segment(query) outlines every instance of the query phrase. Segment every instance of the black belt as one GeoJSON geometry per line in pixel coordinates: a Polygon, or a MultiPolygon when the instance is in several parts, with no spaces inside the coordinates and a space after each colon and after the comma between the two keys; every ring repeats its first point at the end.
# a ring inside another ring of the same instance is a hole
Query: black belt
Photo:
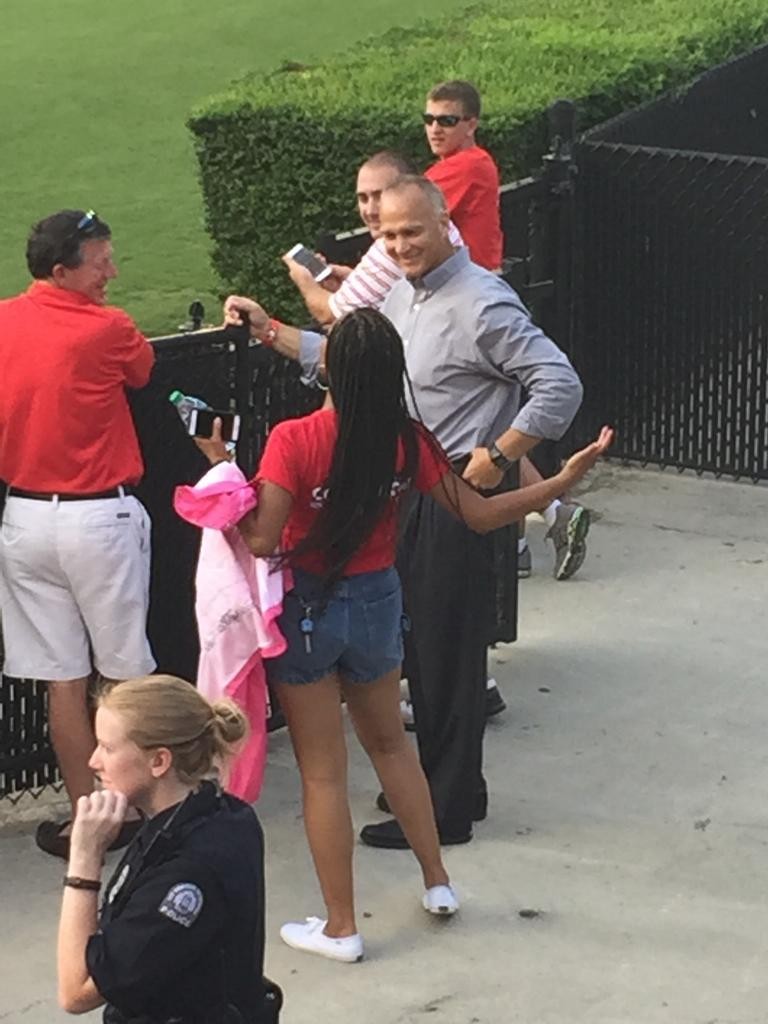
{"type": "MultiPolygon", "coordinates": [[[[57,500],[62,502],[69,501],[80,501],[117,498],[121,497],[121,489],[117,487],[102,491],[85,494],[73,494],[30,491],[14,487],[8,487],[7,497],[17,497],[27,499],[43,501],[50,501],[57,500]]],[[[123,494],[129,496],[134,494],[134,489],[126,485],[121,485],[123,494]]]]}

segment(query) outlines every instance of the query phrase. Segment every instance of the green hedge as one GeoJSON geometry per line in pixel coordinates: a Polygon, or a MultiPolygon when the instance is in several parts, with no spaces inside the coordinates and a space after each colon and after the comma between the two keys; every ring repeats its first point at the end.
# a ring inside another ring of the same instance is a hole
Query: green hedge
{"type": "Polygon", "coordinates": [[[203,104],[189,120],[199,161],[208,230],[214,240],[213,261],[224,287],[255,295],[271,310],[289,319],[301,315],[301,307],[278,255],[299,240],[311,245],[322,230],[340,230],[358,225],[354,196],[354,174],[364,155],[390,146],[411,154],[423,168],[430,161],[419,116],[427,89],[438,80],[456,77],[472,80],[482,92],[484,109],[479,140],[494,153],[505,181],[520,176],[537,164],[545,145],[545,109],[552,100],[562,95],[578,101],[582,129],[690,79],[698,72],[768,39],[768,2],[762,0],[614,0],[491,0],[455,16],[391,31],[318,66],[288,66],[270,74],[249,76],[203,104]]]}

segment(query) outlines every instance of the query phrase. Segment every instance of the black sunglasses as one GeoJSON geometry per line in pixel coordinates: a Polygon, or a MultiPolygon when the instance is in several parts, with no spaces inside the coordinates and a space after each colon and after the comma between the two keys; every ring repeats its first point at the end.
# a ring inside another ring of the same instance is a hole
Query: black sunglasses
{"type": "Polygon", "coordinates": [[[422,118],[424,125],[431,126],[435,121],[440,127],[447,128],[455,127],[461,120],[468,120],[468,118],[457,115],[445,114],[434,115],[429,113],[423,113],[422,118]]]}

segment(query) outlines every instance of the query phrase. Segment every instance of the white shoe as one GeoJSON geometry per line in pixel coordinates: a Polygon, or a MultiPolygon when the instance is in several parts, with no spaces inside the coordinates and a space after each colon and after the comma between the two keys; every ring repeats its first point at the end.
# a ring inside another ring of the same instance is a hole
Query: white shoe
{"type": "Polygon", "coordinates": [[[327,921],[314,917],[308,917],[304,923],[290,922],[283,925],[280,930],[280,936],[285,943],[291,947],[303,951],[350,963],[362,961],[364,953],[362,936],[358,933],[351,936],[336,938],[328,936],[323,932],[327,921]]]}
{"type": "Polygon", "coordinates": [[[459,903],[453,888],[449,885],[436,885],[426,890],[422,900],[423,908],[433,915],[447,916],[452,915],[458,911],[459,903]]]}
{"type": "Polygon", "coordinates": [[[412,705],[410,701],[406,699],[401,699],[400,704],[400,710],[402,721],[406,727],[415,725],[412,705]]]}

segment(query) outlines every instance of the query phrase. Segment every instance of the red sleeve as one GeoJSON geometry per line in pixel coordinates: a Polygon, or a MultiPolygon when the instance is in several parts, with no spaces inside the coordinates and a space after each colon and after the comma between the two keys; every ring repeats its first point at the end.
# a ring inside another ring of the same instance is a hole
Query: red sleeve
{"type": "Polygon", "coordinates": [[[296,463],[297,444],[293,428],[295,421],[287,421],[275,426],[269,433],[259,466],[256,481],[266,481],[276,484],[291,494],[294,499],[298,497],[299,487],[299,480],[296,463]]]}
{"type": "Polygon", "coordinates": [[[416,428],[418,443],[418,468],[414,482],[414,486],[421,492],[426,493],[430,492],[445,475],[451,471],[450,463],[433,435],[423,426],[417,423],[416,428]]]}
{"type": "Polygon", "coordinates": [[[121,310],[115,310],[115,316],[110,329],[114,340],[113,350],[115,359],[119,363],[125,382],[129,387],[138,388],[145,386],[149,380],[155,357],[154,350],[152,346],[138,329],[132,319],[121,310]]]}

